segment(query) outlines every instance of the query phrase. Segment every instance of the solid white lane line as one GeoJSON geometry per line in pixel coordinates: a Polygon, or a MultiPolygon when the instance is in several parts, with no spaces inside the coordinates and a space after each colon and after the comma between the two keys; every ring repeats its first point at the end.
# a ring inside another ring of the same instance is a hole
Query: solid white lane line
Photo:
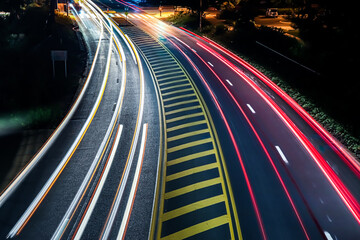
{"type": "Polygon", "coordinates": [[[233,85],[230,81],[231,80],[226,79],[226,81],[230,86],[234,86],[233,85]]]}
{"type": "Polygon", "coordinates": [[[247,104],[248,107],[253,114],[257,113],[255,111],[250,104],[247,104]]]}
{"type": "Polygon", "coordinates": [[[76,235],[74,239],[76,240],[80,239],[91,216],[93,211],[104,185],[113,162],[116,151],[117,150],[122,131],[124,125],[120,125],[119,127],[119,131],[117,134],[113,148],[110,154],[109,160],[108,164],[107,164],[102,177],[96,190],[91,202],[78,230],[76,235]]]}
{"type": "Polygon", "coordinates": [[[286,164],[290,164],[289,163],[287,159],[279,146],[275,146],[278,152],[283,160],[286,164]]]}
{"type": "Polygon", "coordinates": [[[8,234],[7,238],[11,238],[14,237],[27,221],[28,219],[36,209],[52,186],[56,180],[71,157],[77,147],[81,141],[89,126],[96,113],[102,99],[103,94],[105,90],[110,65],[112,40],[110,44],[107,58],[106,69],[103,80],[102,85],[95,103],[90,114],[89,115],[86,121],[78,135],[70,148],[65,155],[60,163],[40,191],[26,210],[8,234]]]}
{"type": "Polygon", "coordinates": [[[51,136],[29,163],[9,186],[0,196],[0,207],[1,207],[31,171],[45,154],[49,149],[63,130],[66,126],[74,114],[78,107],[88,87],[94,70],[95,64],[97,60],[101,43],[103,32],[103,27],[101,30],[99,41],[97,47],[91,67],[86,81],[84,86],[79,95],[76,101],[71,108],[67,115],[60,124],[51,136]]]}
{"type": "MultiPolygon", "coordinates": [[[[126,74],[126,65],[123,50],[121,45],[119,43],[119,51],[120,49],[119,55],[123,55],[122,70],[123,68],[122,75],[122,82],[118,98],[116,105],[116,110],[115,110],[108,128],[106,133],[101,144],[93,161],[81,185],[78,190],[78,191],[64,216],[62,220],[58,226],[52,237],[52,240],[56,239],[60,239],[61,236],[66,227],[68,222],[70,219],[82,196],[91,177],[104,150],[107,140],[111,133],[116,120],[121,112],[122,105],[122,101],[124,94],[125,90],[126,74]]],[[[115,35],[113,40],[118,41],[115,35]]],[[[121,128],[122,131],[122,125],[121,128]]]]}
{"type": "Polygon", "coordinates": [[[130,212],[132,208],[134,201],[135,196],[141,172],[141,169],[144,157],[145,151],[145,146],[147,134],[148,125],[147,123],[143,125],[143,131],[142,135],[141,146],[135,172],[129,197],[126,206],[122,221],[120,227],[117,237],[117,240],[123,239],[124,233],[125,235],[125,230],[129,220],[131,212],[130,212]]]}
{"type": "Polygon", "coordinates": [[[210,62],[207,63],[212,67],[214,67],[214,65],[210,62]]]}

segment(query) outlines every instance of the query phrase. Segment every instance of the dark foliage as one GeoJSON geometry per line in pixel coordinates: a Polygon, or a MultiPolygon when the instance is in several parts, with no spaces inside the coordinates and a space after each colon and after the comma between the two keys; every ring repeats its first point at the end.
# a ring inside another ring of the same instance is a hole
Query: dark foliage
{"type": "MultiPolygon", "coordinates": [[[[28,111],[37,119],[41,121],[47,121],[51,124],[55,124],[71,99],[78,85],[79,77],[82,75],[85,64],[86,55],[80,50],[78,40],[75,33],[71,28],[72,24],[70,19],[62,17],[57,17],[55,23],[49,26],[48,21],[49,11],[47,7],[28,7],[22,14],[20,18],[15,21],[8,19],[0,21],[0,68],[2,79],[0,82],[0,103],[1,115],[16,114],[17,112],[28,111]],[[68,50],[68,78],[64,78],[64,63],[56,63],[57,74],[53,79],[52,64],[50,54],[50,50],[68,50]],[[40,118],[45,113],[44,119],[40,118]],[[38,111],[33,109],[39,109],[44,108],[38,111]]],[[[30,120],[21,125],[26,125],[32,121],[30,120]]]]}

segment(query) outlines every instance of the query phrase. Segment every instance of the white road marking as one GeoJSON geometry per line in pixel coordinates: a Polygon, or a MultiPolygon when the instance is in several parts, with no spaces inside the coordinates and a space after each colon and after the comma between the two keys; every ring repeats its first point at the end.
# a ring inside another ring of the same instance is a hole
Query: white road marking
{"type": "Polygon", "coordinates": [[[286,164],[290,164],[289,163],[287,159],[279,146],[275,146],[281,157],[286,164]]]}
{"type": "Polygon", "coordinates": [[[212,67],[214,67],[214,65],[210,62],[207,63],[212,67]]]}
{"type": "Polygon", "coordinates": [[[198,52],[194,49],[191,50],[194,51],[195,53],[198,52]]]}
{"type": "Polygon", "coordinates": [[[147,123],[143,125],[143,131],[142,135],[141,146],[138,159],[134,176],[130,193],[129,197],[127,202],[125,211],[123,215],[124,216],[121,223],[119,231],[117,236],[117,240],[122,240],[125,233],[126,226],[128,222],[131,213],[130,212],[132,208],[136,192],[136,190],[140,176],[142,163],[143,161],[145,150],[146,133],[147,131],[148,125],[147,123]]]}
{"type": "Polygon", "coordinates": [[[333,240],[333,239],[329,232],[325,231],[324,230],[325,237],[326,235],[327,240],[333,240]]]}
{"type": "Polygon", "coordinates": [[[226,79],[226,81],[230,86],[234,86],[233,85],[230,81],[231,80],[226,79]]]}
{"type": "Polygon", "coordinates": [[[253,114],[257,113],[255,111],[250,104],[247,104],[248,107],[253,114]]]}
{"type": "Polygon", "coordinates": [[[332,222],[332,220],[327,214],[326,216],[329,222],[332,222]]]}
{"type": "Polygon", "coordinates": [[[319,199],[321,204],[324,204],[324,202],[320,197],[319,199]]]}

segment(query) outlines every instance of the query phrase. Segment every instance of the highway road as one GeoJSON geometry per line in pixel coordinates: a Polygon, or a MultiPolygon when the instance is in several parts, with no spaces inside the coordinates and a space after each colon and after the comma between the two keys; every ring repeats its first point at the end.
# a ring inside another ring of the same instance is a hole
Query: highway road
{"type": "Polygon", "coordinates": [[[39,239],[148,239],[360,239],[360,165],[348,151],[293,100],[269,79],[240,58],[216,43],[187,30],[170,26],[141,11],[137,5],[121,0],[102,0],[97,2],[83,1],[81,12],[73,11],[88,45],[90,57],[93,61],[83,93],[74,104],[74,110],[63,123],[25,169],[0,196],[0,238],[39,239]],[[129,7],[128,21],[125,20],[124,7],[129,7]]]}
{"type": "Polygon", "coordinates": [[[123,227],[127,225],[131,211],[131,207],[135,206],[133,213],[141,212],[136,221],[141,238],[147,238],[150,221],[160,146],[160,126],[157,100],[154,86],[147,72],[143,71],[141,60],[127,39],[116,30],[111,23],[94,4],[84,3],[81,13],[72,9],[88,47],[90,63],[88,70],[88,77],[82,90],[68,114],[48,141],[11,184],[0,195],[0,239],[12,238],[21,239],[57,239],[61,238],[91,239],[101,236],[105,239],[114,238],[125,231],[123,227]],[[133,203],[136,194],[137,202],[133,203]]]}

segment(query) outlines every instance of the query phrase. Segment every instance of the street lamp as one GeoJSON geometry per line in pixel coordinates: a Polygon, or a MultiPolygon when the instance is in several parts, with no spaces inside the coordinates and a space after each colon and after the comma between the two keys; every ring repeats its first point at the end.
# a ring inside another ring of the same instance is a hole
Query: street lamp
{"type": "Polygon", "coordinates": [[[199,12],[200,18],[199,27],[200,33],[202,30],[202,0],[200,0],[200,5],[199,12]]]}

